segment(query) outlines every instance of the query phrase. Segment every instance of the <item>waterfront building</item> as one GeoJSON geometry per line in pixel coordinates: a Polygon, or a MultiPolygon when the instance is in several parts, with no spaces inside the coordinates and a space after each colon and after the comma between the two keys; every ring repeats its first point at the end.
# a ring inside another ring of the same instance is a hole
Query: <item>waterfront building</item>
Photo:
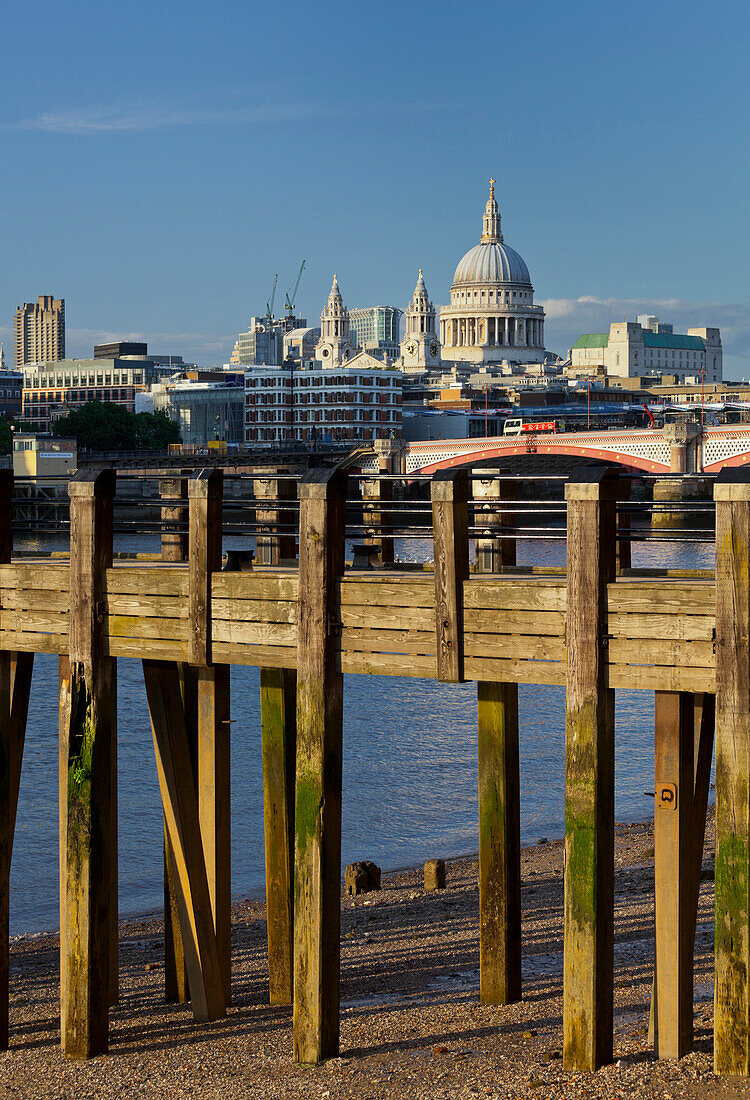
{"type": "Polygon", "coordinates": [[[327,368],[343,366],[355,355],[355,349],[350,337],[350,324],[349,311],[344,305],[336,275],[334,273],[333,282],[326,306],[321,314],[321,337],[316,347],[315,358],[327,368]]]}
{"type": "Polygon", "coordinates": [[[289,314],[281,318],[265,316],[251,318],[248,331],[238,334],[230,360],[231,365],[280,365],[284,358],[284,340],[286,335],[297,329],[304,329],[307,325],[306,319],[289,314]]]}
{"type": "Polygon", "coordinates": [[[350,339],[355,348],[363,350],[382,360],[395,360],[399,354],[400,322],[403,312],[395,306],[372,306],[374,307],[356,308],[349,310],[350,332],[350,339]]]}
{"type": "Polygon", "coordinates": [[[443,359],[479,363],[494,362],[504,359],[522,363],[538,361],[544,357],[544,309],[534,303],[534,290],[527,265],[519,254],[505,243],[501,229],[501,218],[494,192],[494,180],[490,180],[490,197],[486,205],[480,242],[465,254],[456,268],[451,289],[451,305],[440,308],[440,337],[443,359]]]}
{"type": "Polygon", "coordinates": [[[237,445],[243,443],[244,373],[227,373],[225,377],[217,377],[220,372],[197,372],[195,377],[154,383],[150,392],[152,411],[164,412],[179,425],[183,444],[201,449],[206,448],[209,442],[218,440],[237,445]]]}
{"type": "Polygon", "coordinates": [[[22,417],[37,433],[49,431],[52,420],[66,415],[88,401],[97,400],[122,405],[129,411],[135,411],[135,395],[149,388],[155,378],[155,366],[151,359],[106,358],[99,357],[88,359],[66,359],[29,365],[23,370],[22,417]]]}
{"type": "Polygon", "coordinates": [[[707,327],[689,328],[687,334],[676,334],[657,318],[644,315],[634,322],[621,321],[612,323],[608,333],[590,333],[581,335],[571,351],[571,368],[587,367],[593,369],[600,367],[611,377],[640,377],[648,373],[672,375],[681,380],[688,378],[714,383],[722,380],[723,360],[720,329],[707,327]]]}
{"type": "Polygon", "coordinates": [[[65,299],[56,300],[52,295],[41,295],[35,303],[25,303],[17,307],[14,319],[14,341],[15,363],[17,369],[32,363],[57,361],[65,358],[65,299]]]}
{"type": "Polygon", "coordinates": [[[66,488],[66,481],[77,468],[77,444],[75,439],[40,437],[33,433],[16,433],[13,438],[13,472],[15,478],[45,478],[44,489],[48,491],[53,487],[66,488]],[[60,477],[59,483],[48,479],[60,477]]]}
{"type": "Polygon", "coordinates": [[[306,369],[253,368],[245,373],[245,446],[270,445],[301,440],[329,439],[335,441],[387,439],[401,436],[402,375],[398,371],[384,368],[380,362],[361,352],[352,363],[331,368],[316,361],[306,369]]]}
{"type": "Polygon", "coordinates": [[[400,347],[401,355],[398,366],[404,370],[421,370],[440,367],[440,348],[436,328],[436,310],[429,298],[423,277],[421,267],[413,296],[406,311],[405,332],[400,347]]]}

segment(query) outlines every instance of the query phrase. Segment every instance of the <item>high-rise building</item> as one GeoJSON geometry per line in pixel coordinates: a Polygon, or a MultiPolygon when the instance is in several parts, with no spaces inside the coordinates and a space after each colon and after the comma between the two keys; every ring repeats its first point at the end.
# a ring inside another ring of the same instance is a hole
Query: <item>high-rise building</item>
{"type": "Polygon", "coordinates": [[[393,306],[372,306],[374,307],[356,308],[349,310],[349,332],[350,338],[356,349],[365,351],[378,358],[394,359],[399,355],[400,321],[403,311],[393,306]]]}
{"type": "Polygon", "coordinates": [[[37,303],[25,303],[17,308],[14,320],[14,335],[15,365],[19,368],[27,364],[58,361],[65,358],[65,299],[55,300],[52,295],[43,295],[38,297],[37,303]]]}
{"type": "Polygon", "coordinates": [[[265,316],[251,318],[249,330],[238,335],[230,361],[231,365],[281,365],[284,354],[284,338],[289,332],[307,327],[306,319],[289,314],[279,318],[265,316]]]}

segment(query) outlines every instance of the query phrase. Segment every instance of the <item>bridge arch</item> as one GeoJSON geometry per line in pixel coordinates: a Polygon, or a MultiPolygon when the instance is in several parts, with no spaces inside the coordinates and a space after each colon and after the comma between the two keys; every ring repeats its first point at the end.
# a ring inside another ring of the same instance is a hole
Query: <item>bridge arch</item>
{"type": "MultiPolygon", "coordinates": [[[[533,448],[524,440],[512,444],[505,441],[487,445],[478,440],[476,449],[466,449],[456,453],[455,442],[447,440],[444,448],[440,448],[435,444],[431,445],[431,451],[421,454],[412,448],[407,456],[408,472],[430,474],[442,469],[472,466],[503,458],[533,454],[540,455],[563,455],[569,457],[579,457],[650,473],[670,473],[670,466],[661,461],[641,455],[627,453],[612,447],[604,447],[599,440],[587,444],[582,441],[566,442],[553,436],[535,439],[533,448]],[[439,449],[446,451],[454,450],[453,454],[439,455],[439,449]],[[414,461],[418,456],[426,460],[418,464],[414,461]],[[433,454],[433,461],[428,461],[433,454]]],[[[465,447],[467,441],[460,441],[465,447]]]]}

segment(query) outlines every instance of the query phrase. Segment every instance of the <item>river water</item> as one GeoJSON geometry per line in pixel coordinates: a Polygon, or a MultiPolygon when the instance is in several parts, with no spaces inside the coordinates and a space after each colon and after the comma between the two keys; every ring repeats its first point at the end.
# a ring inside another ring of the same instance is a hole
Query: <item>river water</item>
{"type": "MultiPolygon", "coordinates": [[[[344,718],[343,863],[370,858],[387,870],[420,863],[425,859],[471,853],[477,850],[476,684],[446,685],[417,679],[350,675],[345,678],[344,718]]],[[[36,655],[11,874],[11,933],[52,929],[58,927],[57,658],[36,655]]],[[[162,821],[157,778],[140,661],[121,659],[118,663],[119,878],[121,915],[149,912],[162,906],[162,821]]],[[[264,887],[264,866],[258,670],[238,667],[232,669],[232,892],[238,896],[259,895],[264,887]]],[[[562,836],[564,813],[564,688],[522,685],[519,690],[521,761],[521,822],[523,843],[562,836]]],[[[618,691],[616,701],[616,821],[645,820],[653,814],[653,702],[653,692],[618,691]]],[[[714,568],[712,544],[649,543],[633,545],[633,565],[714,568]]],[[[518,563],[564,564],[565,543],[532,540],[519,544],[518,563]]],[[[419,559],[432,552],[427,541],[403,544],[396,550],[402,558],[419,559]]],[[[118,540],[118,549],[130,549],[126,538],[118,540]]]]}

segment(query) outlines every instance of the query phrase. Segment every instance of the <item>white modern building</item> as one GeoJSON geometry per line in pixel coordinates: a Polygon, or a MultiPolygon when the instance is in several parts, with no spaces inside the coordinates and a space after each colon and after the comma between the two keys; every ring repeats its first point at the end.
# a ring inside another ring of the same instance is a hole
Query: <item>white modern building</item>
{"type": "Polygon", "coordinates": [[[506,360],[522,363],[538,362],[544,358],[544,309],[534,303],[534,290],[527,265],[517,252],[504,243],[498,206],[494,192],[494,180],[490,180],[490,195],[486,205],[480,242],[466,253],[457,266],[452,284],[450,305],[440,309],[440,340],[443,360],[480,363],[506,360]]]}
{"type": "Polygon", "coordinates": [[[690,378],[711,383],[722,380],[723,360],[720,329],[707,327],[689,328],[687,334],[674,334],[671,325],[660,322],[658,318],[644,315],[634,322],[620,321],[611,323],[609,333],[595,333],[583,334],[571,350],[571,368],[589,367],[593,369],[603,367],[609,377],[639,377],[651,373],[675,376],[679,380],[690,378]]]}
{"type": "Polygon", "coordinates": [[[330,368],[317,362],[304,369],[257,367],[245,373],[244,434],[246,446],[267,445],[298,440],[329,439],[335,441],[384,439],[398,437],[401,433],[402,377],[398,371],[361,364],[377,362],[361,352],[352,365],[330,368]]]}

